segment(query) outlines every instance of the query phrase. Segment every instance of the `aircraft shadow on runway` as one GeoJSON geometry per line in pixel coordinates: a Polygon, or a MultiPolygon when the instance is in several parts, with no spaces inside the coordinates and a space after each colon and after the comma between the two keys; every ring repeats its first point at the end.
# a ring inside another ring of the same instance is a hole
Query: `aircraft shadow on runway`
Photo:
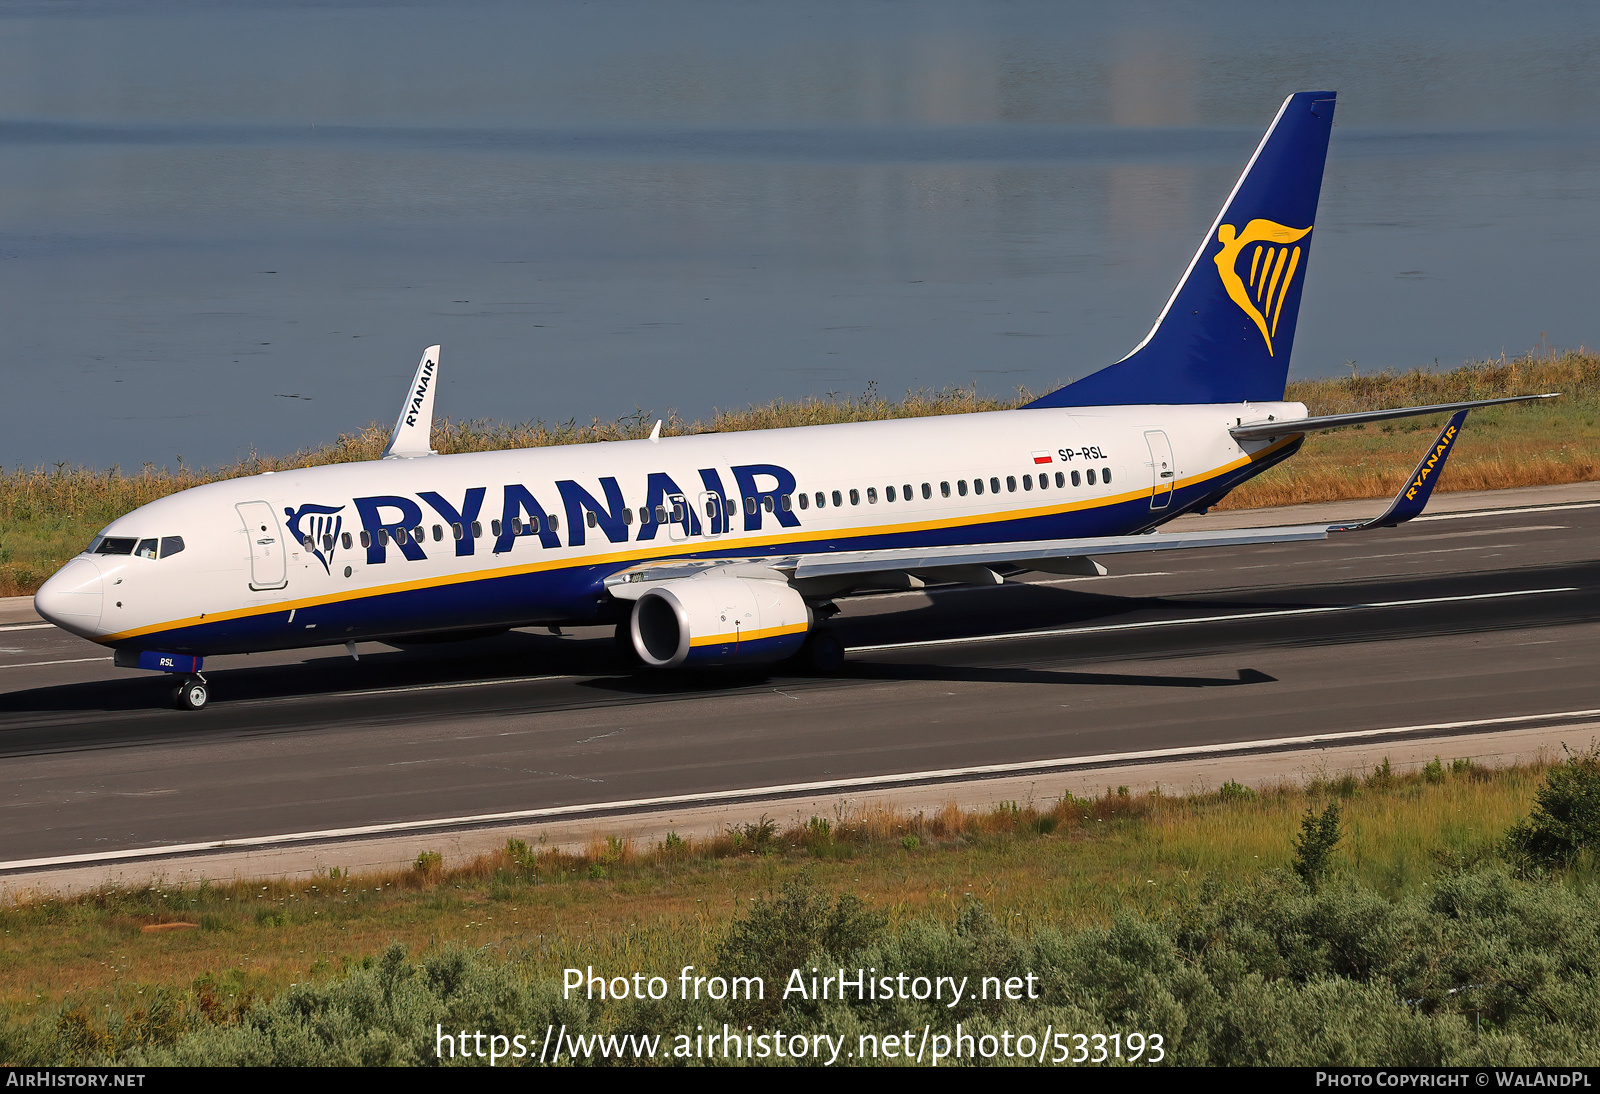
{"type": "MultiPolygon", "coordinates": [[[[773,675],[795,675],[785,665],[762,666],[743,671],[661,672],[643,670],[619,653],[609,636],[597,637],[595,630],[560,637],[540,630],[521,630],[487,638],[399,650],[364,652],[356,663],[339,647],[308,650],[299,663],[208,670],[217,704],[246,700],[356,692],[545,675],[591,677],[586,686],[627,695],[678,695],[744,688],[773,675]]],[[[840,618],[835,625],[847,645],[885,644],[940,638],[977,637],[1020,630],[1261,608],[1262,602],[1111,596],[1068,589],[1024,585],[936,599],[889,613],[840,618]]],[[[132,711],[166,707],[173,681],[160,675],[130,673],[127,677],[17,690],[0,695],[0,712],[132,711]]],[[[1240,679],[1169,684],[1156,677],[1105,677],[1024,670],[975,669],[973,679],[1026,679],[1035,682],[1146,682],[1151,686],[1238,686],[1240,679]]],[[[960,668],[874,665],[869,671],[851,661],[845,675],[865,679],[875,673],[906,672],[902,678],[957,679],[960,668]]]]}
{"type": "MultiPolygon", "coordinates": [[[[607,632],[592,629],[562,636],[529,629],[481,639],[402,650],[367,652],[355,663],[338,647],[306,651],[299,663],[208,670],[217,707],[244,700],[368,693],[427,685],[573,675],[576,685],[621,696],[671,696],[741,689],[774,677],[806,678],[809,674],[787,665],[762,666],[745,671],[661,672],[641,670],[620,653],[607,632]]],[[[1336,607],[1367,601],[1438,594],[1458,579],[1443,574],[1324,586],[1180,597],[1123,597],[1070,588],[1022,584],[944,594],[888,610],[850,611],[831,622],[848,647],[993,636],[1019,632],[1271,610],[1336,607]]],[[[921,653],[848,659],[839,679],[957,680],[1163,687],[1216,687],[1265,682],[1272,678],[1248,668],[1236,679],[1056,671],[981,664],[988,657],[954,647],[939,653],[938,661],[961,660],[963,664],[933,664],[921,653]]],[[[1399,617],[1322,616],[1315,625],[1306,620],[1226,622],[1230,643],[1237,648],[1447,633],[1484,624],[1487,605],[1470,616],[1414,609],[1399,617]]],[[[171,679],[131,672],[128,677],[22,689],[0,694],[0,713],[141,711],[167,707],[171,679]]],[[[1189,627],[1092,636],[1091,661],[1185,651],[1216,653],[1215,637],[1189,627]]],[[[1553,604],[1534,600],[1500,602],[1493,626],[1531,626],[1549,622],[1553,604]]],[[[1527,571],[1473,574],[1477,588],[1531,579],[1527,571]]],[[[1554,572],[1538,575],[1545,580],[1577,576],[1554,572]]]]}

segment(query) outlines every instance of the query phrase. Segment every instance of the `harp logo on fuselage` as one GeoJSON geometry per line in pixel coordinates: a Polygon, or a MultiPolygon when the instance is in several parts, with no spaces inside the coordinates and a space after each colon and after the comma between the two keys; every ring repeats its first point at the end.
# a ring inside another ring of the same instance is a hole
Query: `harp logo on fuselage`
{"type": "Polygon", "coordinates": [[[1230,224],[1222,224],[1218,230],[1218,241],[1222,246],[1213,258],[1228,296],[1252,319],[1265,341],[1269,356],[1273,354],[1272,344],[1285,301],[1301,264],[1303,246],[1291,246],[1311,232],[1312,226],[1296,229],[1265,219],[1253,219],[1240,231],[1230,224]]]}

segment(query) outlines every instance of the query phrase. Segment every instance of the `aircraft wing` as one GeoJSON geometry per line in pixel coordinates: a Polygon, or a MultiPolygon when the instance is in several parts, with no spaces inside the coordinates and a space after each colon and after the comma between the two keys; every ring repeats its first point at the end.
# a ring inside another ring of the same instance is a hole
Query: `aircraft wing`
{"type": "Polygon", "coordinates": [[[680,559],[644,563],[615,573],[604,580],[609,593],[619,599],[636,600],[656,584],[709,574],[787,581],[806,595],[828,596],[863,587],[918,588],[930,583],[998,584],[1004,580],[996,568],[1094,576],[1107,573],[1091,556],[1320,540],[1332,533],[1395,526],[1422,513],[1469,412],[1461,408],[1451,417],[1388,508],[1379,516],[1365,521],[1228,530],[1156,532],[1131,535],[828,552],[775,556],[680,559]]]}

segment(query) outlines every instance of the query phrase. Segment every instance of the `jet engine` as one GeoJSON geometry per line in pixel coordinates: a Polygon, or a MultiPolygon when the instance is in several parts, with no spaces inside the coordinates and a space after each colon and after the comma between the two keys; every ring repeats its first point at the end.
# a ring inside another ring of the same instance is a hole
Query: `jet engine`
{"type": "Polygon", "coordinates": [[[631,641],[636,652],[647,665],[662,668],[771,663],[788,658],[800,650],[813,623],[812,613],[800,595],[783,581],[709,575],[662,582],[637,598],[630,620],[631,641]]]}

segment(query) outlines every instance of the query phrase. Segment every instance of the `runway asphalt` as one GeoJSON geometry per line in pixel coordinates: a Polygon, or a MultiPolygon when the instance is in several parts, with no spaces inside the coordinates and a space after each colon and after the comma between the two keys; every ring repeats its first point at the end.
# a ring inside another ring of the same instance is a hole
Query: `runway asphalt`
{"type": "Polygon", "coordinates": [[[0,870],[8,863],[373,826],[400,827],[499,814],[820,785],[935,781],[982,766],[1025,772],[1082,758],[1234,746],[1315,735],[1376,734],[1399,727],[1520,719],[1519,726],[1576,724],[1599,709],[1600,493],[1591,486],[1544,503],[1515,491],[1491,500],[1497,512],[1439,513],[1404,527],[1309,543],[1116,559],[1112,575],[856,598],[835,623],[851,650],[844,672],[825,679],[779,671],[693,675],[648,673],[619,664],[607,633],[514,632],[500,638],[406,653],[369,643],[356,663],[340,649],[210,660],[213,706],[192,715],[166,709],[162,679],[111,667],[106,650],[29,621],[0,625],[0,870]]]}

